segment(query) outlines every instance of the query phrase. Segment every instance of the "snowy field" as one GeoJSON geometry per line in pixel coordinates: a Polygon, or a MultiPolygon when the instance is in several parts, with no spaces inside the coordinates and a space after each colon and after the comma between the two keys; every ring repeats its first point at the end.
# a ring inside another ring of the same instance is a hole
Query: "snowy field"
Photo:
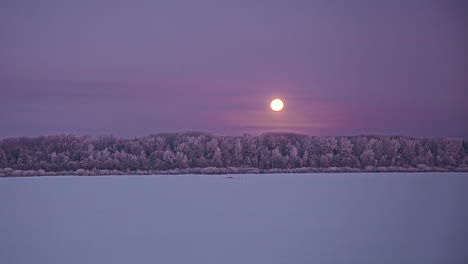
{"type": "Polygon", "coordinates": [[[423,264],[440,263],[460,264],[468,263],[468,173],[382,173],[378,174],[303,174],[231,175],[207,176],[201,175],[159,176],[45,177],[21,178],[0,178],[0,263],[10,264],[141,263],[259,264],[332,263],[373,263],[423,264]]]}

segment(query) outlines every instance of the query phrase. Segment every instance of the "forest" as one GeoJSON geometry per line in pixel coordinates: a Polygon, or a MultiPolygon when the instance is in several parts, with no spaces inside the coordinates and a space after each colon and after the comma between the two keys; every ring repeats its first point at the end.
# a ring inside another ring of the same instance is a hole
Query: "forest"
{"type": "Polygon", "coordinates": [[[346,172],[371,171],[466,171],[468,167],[468,141],[458,138],[417,138],[402,136],[385,136],[375,135],[328,137],[286,133],[267,133],[256,136],[245,134],[241,136],[223,136],[202,132],[183,132],[179,133],[160,133],[132,139],[119,138],[114,136],[103,136],[95,137],[64,134],[35,137],[4,138],[0,142],[0,176],[28,176],[72,174],[73,175],[148,174],[160,172],[173,174],[198,173],[210,174],[225,173],[299,172],[327,172],[331,171],[346,172]]]}

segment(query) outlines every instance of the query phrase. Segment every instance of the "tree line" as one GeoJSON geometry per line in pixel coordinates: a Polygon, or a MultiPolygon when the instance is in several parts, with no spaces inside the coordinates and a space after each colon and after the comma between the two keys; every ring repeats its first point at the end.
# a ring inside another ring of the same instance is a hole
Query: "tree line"
{"type": "Polygon", "coordinates": [[[114,136],[101,136],[97,138],[68,134],[34,137],[7,138],[0,141],[0,169],[41,171],[48,172],[87,170],[111,170],[123,172],[142,171],[164,171],[177,169],[210,168],[245,168],[272,169],[325,168],[352,168],[356,169],[397,167],[402,168],[461,168],[468,167],[468,141],[457,138],[417,138],[401,136],[353,136],[333,137],[311,136],[289,133],[267,133],[257,136],[245,134],[241,136],[223,136],[202,132],[185,132],[181,133],[161,133],[132,139],[118,138],[114,136]]]}

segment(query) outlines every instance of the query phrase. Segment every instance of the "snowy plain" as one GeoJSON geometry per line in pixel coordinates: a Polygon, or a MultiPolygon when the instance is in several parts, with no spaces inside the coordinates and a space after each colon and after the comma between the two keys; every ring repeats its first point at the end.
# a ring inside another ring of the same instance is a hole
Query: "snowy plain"
{"type": "Polygon", "coordinates": [[[207,175],[121,176],[72,176],[9,178],[0,178],[0,263],[70,264],[87,263],[197,263],[204,264],[219,263],[268,264],[321,263],[325,264],[352,263],[412,263],[447,263],[456,264],[468,263],[468,173],[363,173],[341,174],[207,175]]]}

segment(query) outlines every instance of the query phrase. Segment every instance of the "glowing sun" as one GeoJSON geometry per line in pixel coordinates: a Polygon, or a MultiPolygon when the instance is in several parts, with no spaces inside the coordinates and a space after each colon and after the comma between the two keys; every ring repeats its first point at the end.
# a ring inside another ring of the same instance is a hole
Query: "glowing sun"
{"type": "Polygon", "coordinates": [[[272,110],[277,112],[282,110],[284,106],[284,104],[282,100],[280,99],[274,99],[273,101],[272,99],[270,106],[272,110]]]}

